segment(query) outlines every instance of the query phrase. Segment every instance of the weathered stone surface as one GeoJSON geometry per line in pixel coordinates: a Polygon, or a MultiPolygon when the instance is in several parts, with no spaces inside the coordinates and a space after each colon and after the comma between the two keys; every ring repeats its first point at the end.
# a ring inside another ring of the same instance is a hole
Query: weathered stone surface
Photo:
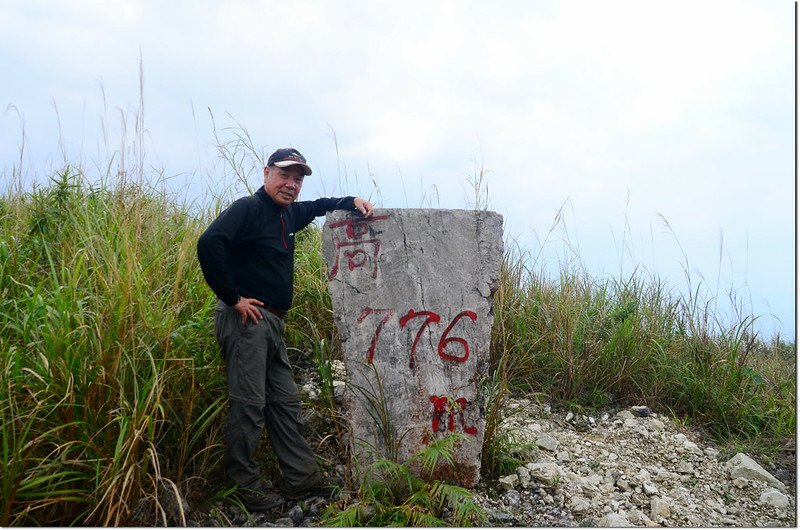
{"type": "Polygon", "coordinates": [[[645,513],[640,510],[636,508],[632,508],[628,516],[628,521],[632,524],[638,526],[643,526],[648,527],[657,526],[645,513]]]}
{"type": "Polygon", "coordinates": [[[304,517],[303,511],[301,507],[296,505],[289,510],[288,517],[291,519],[293,526],[300,526],[301,523],[304,517]]]}
{"type": "Polygon", "coordinates": [[[729,471],[731,479],[735,479],[740,477],[764,482],[785,492],[786,486],[763,468],[751,458],[743,453],[738,453],[725,465],[729,471]]]}
{"type": "Polygon", "coordinates": [[[612,513],[607,514],[602,517],[598,525],[600,527],[608,527],[612,528],[627,527],[631,526],[630,522],[623,516],[617,513],[612,513]]]}
{"type": "Polygon", "coordinates": [[[490,335],[493,318],[491,298],[498,285],[503,252],[501,215],[492,212],[456,210],[380,209],[369,220],[344,211],[330,212],[323,230],[323,248],[329,271],[328,279],[335,320],[343,346],[349,391],[344,394],[349,417],[353,452],[360,466],[385,455],[403,461],[430,443],[454,431],[467,437],[457,446],[454,469],[441,468],[433,475],[471,487],[479,480],[481,445],[485,426],[484,407],[477,385],[488,369],[490,335]]]}
{"type": "Polygon", "coordinates": [[[649,482],[645,482],[642,487],[644,493],[648,495],[648,496],[652,496],[658,494],[659,492],[657,487],[651,483],[649,482]]]}
{"type": "Polygon", "coordinates": [[[498,478],[498,482],[503,489],[507,491],[514,489],[519,483],[519,478],[517,474],[513,474],[506,476],[498,478]]]}
{"type": "Polygon", "coordinates": [[[519,479],[521,488],[528,488],[530,484],[531,480],[531,475],[527,468],[523,466],[519,466],[515,472],[519,479]]]}
{"type": "Polygon", "coordinates": [[[585,497],[581,495],[574,495],[567,501],[567,505],[570,510],[578,514],[588,512],[592,507],[592,503],[585,497]]]}
{"type": "Polygon", "coordinates": [[[526,466],[530,478],[546,485],[555,485],[563,478],[564,472],[558,464],[547,462],[539,462],[535,463],[528,463],[526,466]]]}
{"type": "Polygon", "coordinates": [[[670,505],[667,501],[661,498],[657,497],[652,497],[650,504],[650,518],[654,521],[658,522],[662,518],[669,518],[671,514],[670,505]]]}
{"type": "Polygon", "coordinates": [[[536,441],[537,446],[548,451],[554,452],[558,448],[559,442],[553,437],[549,435],[544,435],[537,438],[536,441]]]}
{"type": "Polygon", "coordinates": [[[788,496],[774,489],[763,492],[758,501],[762,504],[773,506],[780,509],[788,508],[789,504],[789,500],[788,496]]]}

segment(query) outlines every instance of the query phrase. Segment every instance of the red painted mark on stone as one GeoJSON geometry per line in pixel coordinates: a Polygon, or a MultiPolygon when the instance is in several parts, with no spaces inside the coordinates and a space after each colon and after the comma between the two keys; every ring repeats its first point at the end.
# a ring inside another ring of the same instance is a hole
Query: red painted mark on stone
{"type": "Polygon", "coordinates": [[[433,413],[431,427],[433,432],[440,432],[440,422],[447,413],[447,426],[442,428],[441,430],[447,430],[451,432],[455,431],[455,416],[459,415],[461,427],[466,434],[477,435],[477,428],[473,426],[467,426],[464,412],[468,405],[468,401],[463,397],[452,400],[446,396],[431,395],[430,400],[433,405],[433,413]]]}
{"type": "Polygon", "coordinates": [[[477,314],[472,311],[463,311],[457,315],[446,329],[441,338],[437,350],[438,353],[442,358],[459,362],[466,362],[469,355],[469,347],[467,342],[464,338],[458,337],[446,337],[455,325],[462,317],[469,317],[473,322],[477,321],[477,314]],[[464,349],[464,353],[463,356],[458,356],[452,355],[444,351],[446,346],[452,342],[456,342],[462,345],[464,349]]]}
{"type": "Polygon", "coordinates": [[[470,427],[466,426],[465,420],[465,416],[463,413],[464,410],[466,410],[468,403],[466,398],[462,397],[455,400],[460,405],[462,410],[461,417],[461,421],[463,429],[466,434],[475,435],[477,434],[477,427],[470,427]]]}
{"type": "Polygon", "coordinates": [[[356,269],[367,265],[371,259],[373,267],[372,277],[376,279],[378,270],[378,261],[381,245],[380,240],[376,238],[368,239],[362,237],[370,232],[370,223],[388,219],[388,214],[364,219],[349,219],[333,223],[328,226],[332,229],[344,227],[345,240],[343,241],[334,236],[334,245],[336,253],[333,265],[328,277],[329,281],[337,276],[340,268],[340,259],[343,255],[347,260],[347,267],[351,272],[356,269]]]}
{"type": "Polygon", "coordinates": [[[378,262],[381,246],[381,242],[377,239],[352,241],[340,241],[334,237],[334,243],[336,252],[333,265],[329,274],[328,281],[332,280],[338,275],[340,259],[343,255],[347,260],[347,266],[350,272],[369,263],[371,253],[372,268],[372,278],[376,278],[378,271],[378,262]],[[367,250],[371,247],[371,252],[367,250]]]}
{"type": "MultiPolygon", "coordinates": [[[[477,313],[467,310],[460,313],[451,321],[440,338],[437,349],[438,355],[444,359],[460,363],[465,363],[469,356],[469,346],[467,340],[461,337],[450,337],[449,334],[460,319],[467,317],[473,321],[477,321],[477,313]],[[456,355],[446,352],[445,348],[452,343],[460,344],[464,350],[463,355],[456,355]]],[[[416,335],[409,353],[409,367],[413,369],[415,365],[415,355],[418,344],[424,329],[432,323],[439,323],[441,319],[440,315],[432,311],[417,311],[411,308],[399,321],[400,327],[405,328],[409,321],[415,318],[424,316],[426,318],[416,335]]],[[[379,336],[384,325],[392,315],[396,313],[396,309],[374,309],[367,306],[357,319],[357,323],[362,323],[366,317],[373,313],[380,313],[384,314],[376,329],[368,351],[368,362],[372,363],[379,336]]]]}
{"type": "Polygon", "coordinates": [[[427,326],[431,323],[438,323],[441,319],[439,315],[431,311],[417,311],[410,309],[408,313],[399,320],[401,328],[404,328],[411,319],[422,316],[426,318],[422,325],[417,333],[410,351],[409,362],[409,367],[413,369],[415,365],[415,353],[417,345],[426,326],[427,326]]]}
{"type": "Polygon", "coordinates": [[[382,216],[375,216],[363,219],[349,219],[330,224],[329,227],[332,229],[344,226],[346,235],[348,239],[359,239],[369,231],[369,223],[388,219],[388,215],[384,215],[382,216]]]}
{"type": "Polygon", "coordinates": [[[384,309],[374,309],[367,306],[362,312],[356,321],[359,323],[363,322],[366,317],[374,313],[384,315],[377,326],[369,347],[367,354],[367,361],[370,365],[373,361],[375,351],[380,333],[384,325],[396,311],[394,308],[384,309]]]}

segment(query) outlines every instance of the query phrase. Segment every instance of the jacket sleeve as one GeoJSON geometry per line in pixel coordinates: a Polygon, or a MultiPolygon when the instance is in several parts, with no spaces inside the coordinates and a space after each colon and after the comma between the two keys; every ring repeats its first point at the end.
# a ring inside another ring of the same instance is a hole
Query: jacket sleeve
{"type": "Polygon", "coordinates": [[[300,201],[292,204],[295,209],[295,223],[294,230],[298,231],[304,228],[309,224],[317,217],[324,215],[329,211],[338,210],[353,210],[355,197],[349,196],[340,198],[322,198],[312,201],[300,201]]]}
{"type": "Polygon", "coordinates": [[[200,237],[197,244],[197,253],[202,272],[209,286],[219,299],[231,307],[238,303],[239,295],[230,264],[230,249],[237,240],[245,224],[249,210],[248,204],[245,199],[239,199],[226,209],[214,220],[200,237]]]}

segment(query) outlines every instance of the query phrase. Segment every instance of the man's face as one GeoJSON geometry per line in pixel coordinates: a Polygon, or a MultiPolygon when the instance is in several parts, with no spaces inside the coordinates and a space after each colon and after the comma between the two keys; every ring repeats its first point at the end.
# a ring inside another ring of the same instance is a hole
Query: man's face
{"type": "Polygon", "coordinates": [[[297,165],[293,165],[284,168],[273,166],[264,167],[264,187],[267,194],[280,206],[286,207],[296,200],[299,195],[304,179],[304,175],[301,167],[297,165]]]}

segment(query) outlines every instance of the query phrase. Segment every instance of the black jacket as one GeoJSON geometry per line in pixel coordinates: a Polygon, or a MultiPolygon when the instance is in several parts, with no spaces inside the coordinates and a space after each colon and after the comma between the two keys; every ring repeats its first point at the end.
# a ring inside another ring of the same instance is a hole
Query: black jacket
{"type": "Polygon", "coordinates": [[[312,201],[295,202],[284,208],[274,202],[262,187],[252,195],[236,200],[213,221],[199,239],[197,246],[198,257],[204,277],[216,296],[229,306],[235,305],[240,297],[253,298],[278,309],[289,310],[292,302],[295,233],[304,228],[317,217],[335,209],[354,209],[354,197],[334,198],[322,198],[312,201]]]}

